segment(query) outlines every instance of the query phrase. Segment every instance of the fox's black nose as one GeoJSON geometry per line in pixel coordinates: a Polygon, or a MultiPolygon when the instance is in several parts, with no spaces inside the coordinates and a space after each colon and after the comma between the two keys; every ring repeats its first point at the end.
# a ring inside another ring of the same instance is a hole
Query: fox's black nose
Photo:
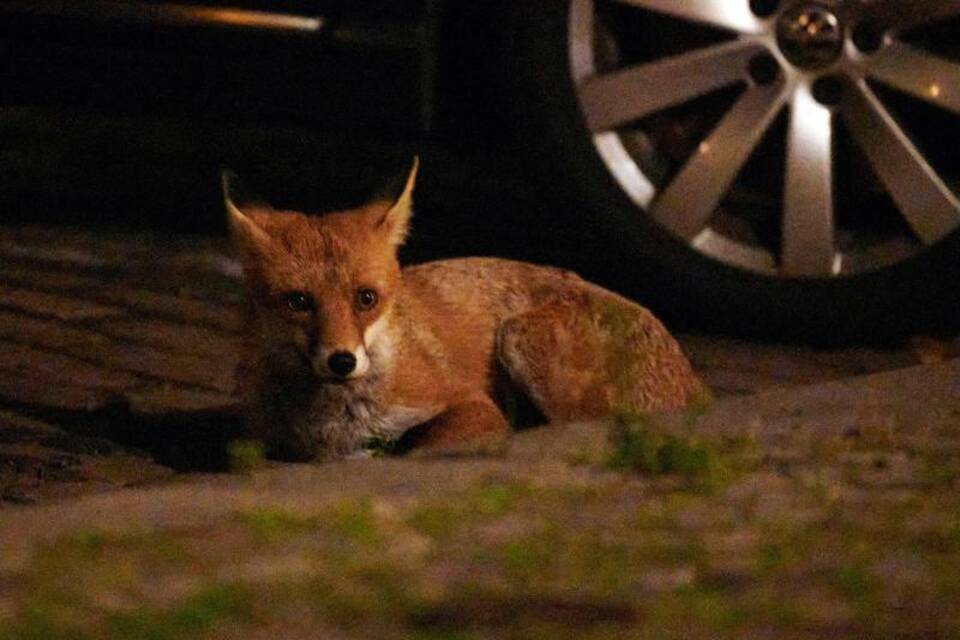
{"type": "Polygon", "coordinates": [[[332,373],[338,376],[345,377],[355,370],[357,359],[352,353],[344,351],[339,351],[332,354],[328,359],[328,366],[332,373]]]}

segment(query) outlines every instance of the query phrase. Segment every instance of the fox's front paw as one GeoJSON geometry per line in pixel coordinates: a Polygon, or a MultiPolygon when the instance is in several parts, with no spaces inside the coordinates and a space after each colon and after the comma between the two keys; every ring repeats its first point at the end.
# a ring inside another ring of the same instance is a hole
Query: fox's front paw
{"type": "Polygon", "coordinates": [[[410,454],[420,457],[437,457],[491,455],[501,455],[505,450],[509,440],[510,426],[506,419],[495,404],[485,396],[449,407],[434,419],[417,430],[408,440],[410,454]]]}
{"type": "Polygon", "coordinates": [[[498,433],[486,433],[460,440],[447,440],[421,445],[412,449],[407,453],[408,457],[421,459],[440,458],[483,457],[499,457],[505,455],[509,447],[510,439],[508,431],[498,433]]]}

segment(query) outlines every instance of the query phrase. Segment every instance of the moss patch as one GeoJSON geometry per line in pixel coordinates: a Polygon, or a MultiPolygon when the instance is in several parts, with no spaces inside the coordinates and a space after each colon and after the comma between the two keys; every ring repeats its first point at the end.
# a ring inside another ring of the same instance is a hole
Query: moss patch
{"type": "Polygon", "coordinates": [[[262,541],[271,541],[299,534],[316,524],[313,519],[301,517],[280,509],[260,508],[239,513],[238,518],[253,534],[256,538],[262,541]]]}
{"type": "MultiPolygon", "coordinates": [[[[473,484],[452,489],[439,483],[417,492],[360,492],[317,504],[310,512],[282,509],[264,498],[259,507],[213,519],[200,529],[116,534],[87,529],[38,549],[27,571],[12,577],[22,595],[5,609],[0,638],[176,638],[242,636],[264,629],[324,630],[350,638],[519,638],[560,637],[593,640],[622,637],[713,639],[776,635],[780,637],[948,637],[960,627],[960,615],[947,605],[960,598],[960,506],[953,486],[923,482],[924,451],[934,451],[936,442],[901,437],[882,450],[884,436],[866,446],[836,438],[823,446],[787,431],[773,445],[745,437],[699,437],[674,422],[667,427],[646,418],[624,417],[614,426],[602,458],[576,469],[557,460],[504,473],[491,471],[473,484]],[[889,462],[883,470],[872,463],[880,453],[889,462]]],[[[951,464],[956,454],[946,448],[937,458],[951,464]]]]}
{"type": "Polygon", "coordinates": [[[432,501],[416,508],[407,519],[408,523],[418,531],[433,538],[446,539],[462,528],[474,525],[481,521],[501,516],[507,513],[516,506],[520,499],[531,494],[531,488],[525,483],[488,481],[470,490],[445,499],[441,501],[432,501]]]}
{"type": "Polygon", "coordinates": [[[215,584],[203,588],[182,599],[169,608],[162,610],[154,610],[142,608],[111,615],[106,625],[107,637],[122,640],[162,640],[197,637],[208,632],[224,621],[249,622],[253,617],[252,595],[246,588],[231,584],[215,584]]]}
{"type": "Polygon", "coordinates": [[[366,500],[358,501],[345,501],[330,509],[323,517],[338,538],[350,545],[365,547],[373,547],[381,541],[381,533],[370,502],[366,500]]]}
{"type": "Polygon", "coordinates": [[[62,600],[56,603],[50,601],[30,603],[22,610],[21,614],[0,632],[2,640],[114,639],[119,640],[169,640],[193,638],[206,634],[222,622],[229,621],[249,622],[252,617],[252,596],[246,588],[230,584],[212,584],[198,589],[164,608],[138,607],[112,613],[84,602],[78,597],[72,601],[62,600]]]}

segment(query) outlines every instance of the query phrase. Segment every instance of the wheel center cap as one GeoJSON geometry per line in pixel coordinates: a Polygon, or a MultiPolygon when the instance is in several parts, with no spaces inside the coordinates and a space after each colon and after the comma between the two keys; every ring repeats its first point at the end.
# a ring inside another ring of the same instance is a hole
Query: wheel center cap
{"type": "Polygon", "coordinates": [[[825,7],[815,4],[801,4],[781,14],[777,24],[777,38],[779,46],[785,57],[796,66],[807,69],[823,68],[830,65],[840,57],[844,43],[844,26],[833,12],[825,7]]]}

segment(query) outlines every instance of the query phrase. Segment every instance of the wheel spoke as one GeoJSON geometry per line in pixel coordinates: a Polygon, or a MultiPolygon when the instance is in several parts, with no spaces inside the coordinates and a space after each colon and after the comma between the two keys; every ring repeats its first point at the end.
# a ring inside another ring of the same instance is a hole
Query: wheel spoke
{"type": "Polygon", "coordinates": [[[782,270],[787,276],[833,276],[836,261],[834,238],[833,168],[832,155],[833,120],[831,111],[816,101],[807,86],[800,86],[795,92],[791,101],[790,121],[787,142],[787,155],[782,232],[782,270]]]}
{"type": "Polygon", "coordinates": [[[960,201],[929,164],[907,135],[864,81],[851,78],[847,85],[841,109],[845,122],[864,151],[877,175],[918,237],[927,244],[933,244],[960,225],[960,201]]]}
{"type": "Polygon", "coordinates": [[[894,42],[888,46],[870,62],[867,73],[873,78],[925,101],[932,103],[960,115],[960,64],[937,57],[899,42],[894,42]]]}
{"type": "Polygon", "coordinates": [[[783,82],[770,85],[748,88],[681,170],[674,180],[654,202],[650,212],[659,223],[683,239],[691,241],[704,229],[719,203],[754,149],[760,142],[785,102],[786,91],[783,82]]]}
{"type": "Polygon", "coordinates": [[[688,21],[707,25],[743,34],[753,34],[761,32],[763,28],[763,22],[752,13],[746,0],[616,0],[616,1],[688,21]]]}
{"type": "Polygon", "coordinates": [[[960,15],[960,0],[876,0],[869,4],[867,15],[878,21],[883,28],[895,31],[901,31],[945,20],[960,15]]]}
{"type": "Polygon", "coordinates": [[[749,60],[766,50],[762,45],[743,41],[736,41],[699,50],[588,79],[577,89],[589,129],[594,132],[607,131],[643,117],[746,79],[749,60]]]}

